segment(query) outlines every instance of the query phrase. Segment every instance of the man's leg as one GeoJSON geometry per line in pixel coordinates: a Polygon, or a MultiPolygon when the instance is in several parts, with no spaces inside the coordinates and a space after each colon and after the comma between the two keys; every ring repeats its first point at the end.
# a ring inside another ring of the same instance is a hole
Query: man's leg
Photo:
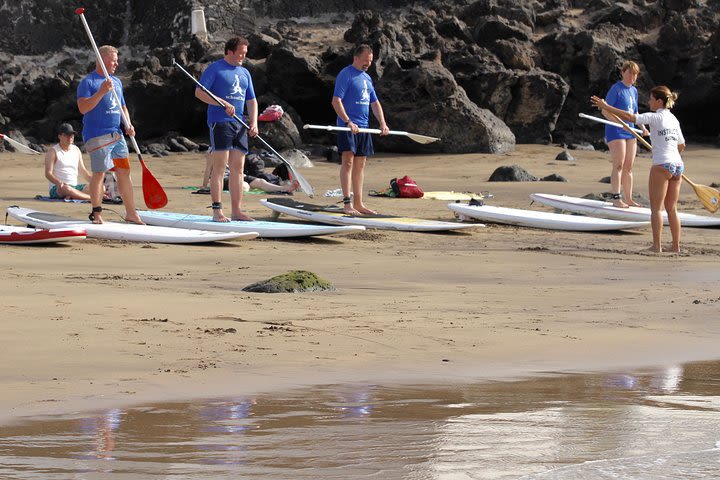
{"type": "Polygon", "coordinates": [[[98,172],[92,171],[91,181],[89,186],[90,190],[90,199],[93,210],[92,214],[94,218],[91,222],[98,224],[104,223],[101,215],[102,207],[104,172],[98,172]],[[99,211],[95,211],[99,208],[99,211]]]}
{"type": "Polygon", "coordinates": [[[61,198],[66,198],[78,200],[91,200],[90,195],[79,190],[68,184],[64,184],[62,189],[58,189],[58,196],[61,198]]]}
{"type": "Polygon", "coordinates": [[[212,168],[210,181],[211,199],[213,206],[213,220],[217,222],[228,222],[231,220],[225,216],[221,207],[224,174],[228,161],[229,151],[225,150],[223,151],[214,151],[210,154],[212,159],[212,168]]]}
{"type": "Polygon", "coordinates": [[[355,156],[353,165],[352,166],[352,185],[354,194],[353,195],[352,204],[353,208],[361,214],[377,214],[377,212],[369,209],[364,205],[363,200],[364,172],[365,164],[366,166],[367,157],[355,156]]]}
{"type": "Polygon", "coordinates": [[[238,150],[231,150],[229,153],[229,187],[231,198],[232,216],[232,220],[251,221],[254,219],[240,211],[242,207],[243,192],[242,183],[245,154],[238,150]]]}
{"type": "MultiPolygon", "coordinates": [[[[144,224],[144,223],[137,213],[134,197],[133,184],[130,174],[130,168],[124,168],[124,162],[120,162],[121,167],[116,164],[116,173],[118,184],[118,189],[126,210],[125,221],[138,224],[144,224]]],[[[127,167],[129,167],[129,161],[126,159],[120,159],[127,161],[127,167]]]]}
{"type": "Polygon", "coordinates": [[[351,188],[351,184],[354,184],[353,171],[354,171],[355,157],[353,151],[343,151],[341,154],[340,180],[343,197],[343,209],[346,214],[351,215],[358,215],[359,213],[352,205],[350,199],[354,194],[351,188]]]}

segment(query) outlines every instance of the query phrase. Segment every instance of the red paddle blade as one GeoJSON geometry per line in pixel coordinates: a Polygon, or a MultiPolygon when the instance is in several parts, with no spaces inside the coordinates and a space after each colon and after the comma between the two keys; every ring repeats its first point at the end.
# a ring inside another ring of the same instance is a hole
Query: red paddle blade
{"type": "Polygon", "coordinates": [[[85,9],[81,7],[75,10],[75,14],[76,14],[80,15],[84,13],[85,9]]]}
{"type": "Polygon", "coordinates": [[[142,185],[143,195],[146,206],[150,209],[158,209],[164,207],[168,202],[167,196],[164,190],[158,181],[147,167],[141,156],[139,158],[142,169],[142,185]]]}

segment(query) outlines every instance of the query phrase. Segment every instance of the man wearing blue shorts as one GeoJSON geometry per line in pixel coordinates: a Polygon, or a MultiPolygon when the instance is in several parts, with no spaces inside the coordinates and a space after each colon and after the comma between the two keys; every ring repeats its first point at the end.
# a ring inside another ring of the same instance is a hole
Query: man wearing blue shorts
{"type": "MultiPolygon", "coordinates": [[[[125,221],[135,223],[144,224],[137,213],[133,193],[133,184],[130,174],[129,151],[121,129],[122,118],[121,109],[124,111],[126,118],[130,118],[124,99],[122,85],[119,79],[113,75],[118,66],[118,50],[111,46],[105,45],[99,48],[100,56],[110,77],[106,80],[100,64],[96,61],[96,68],[81,81],[77,89],[77,103],[79,110],[83,115],[83,138],[86,150],[90,154],[92,175],[90,186],[90,193],[92,212],[89,217],[93,223],[103,223],[102,212],[103,184],[105,173],[113,168],[117,175],[119,193],[122,198],[126,211],[125,221]],[[120,106],[111,92],[114,89],[120,101],[120,106]]],[[[133,125],[126,125],[126,133],[131,136],[136,135],[133,125]]]]}
{"type": "Polygon", "coordinates": [[[248,50],[248,42],[245,38],[233,37],[225,43],[224,58],[209,65],[201,77],[200,83],[220,99],[223,105],[219,107],[213,98],[200,88],[196,88],[195,97],[208,104],[207,120],[210,131],[211,153],[211,169],[210,188],[214,222],[226,222],[233,220],[253,221],[253,219],[241,211],[243,192],[242,178],[245,156],[248,151],[248,135],[253,137],[258,134],[257,121],[258,113],[257,102],[251,77],[249,71],[242,66],[248,50]],[[231,219],[224,215],[221,200],[224,172],[229,164],[229,187],[231,198],[231,219]],[[242,116],[245,105],[247,105],[249,130],[234,118],[233,115],[242,116]]]}
{"type": "Polygon", "coordinates": [[[354,49],[353,63],[342,70],[336,78],[332,104],[337,116],[337,125],[350,127],[351,132],[338,132],[337,141],[338,150],[341,154],[340,182],[343,195],[343,209],[347,215],[376,214],[376,212],[367,208],[363,203],[362,197],[363,193],[364,169],[367,157],[374,154],[372,139],[369,133],[359,133],[358,128],[368,128],[370,108],[380,124],[381,135],[387,135],[389,131],[385,121],[381,105],[376,95],[371,77],[366,73],[373,60],[372,48],[363,44],[354,49]]]}

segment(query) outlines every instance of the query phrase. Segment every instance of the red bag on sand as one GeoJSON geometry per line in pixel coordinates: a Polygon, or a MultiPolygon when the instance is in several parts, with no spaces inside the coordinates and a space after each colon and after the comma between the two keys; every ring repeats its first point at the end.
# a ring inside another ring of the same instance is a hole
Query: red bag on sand
{"type": "Polygon", "coordinates": [[[421,198],[424,194],[423,190],[408,176],[404,176],[404,177],[392,179],[390,183],[392,189],[395,193],[397,197],[404,198],[421,198]]]}
{"type": "Polygon", "coordinates": [[[270,105],[258,116],[258,120],[261,121],[268,122],[275,121],[279,120],[282,116],[284,112],[281,106],[277,105],[270,105]]]}

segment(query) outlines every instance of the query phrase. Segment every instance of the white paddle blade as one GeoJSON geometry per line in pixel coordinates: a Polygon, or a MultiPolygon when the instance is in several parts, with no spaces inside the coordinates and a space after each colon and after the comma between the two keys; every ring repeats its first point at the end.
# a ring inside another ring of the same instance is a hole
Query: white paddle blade
{"type": "Polygon", "coordinates": [[[310,197],[314,197],[314,189],[310,184],[295,168],[288,164],[288,166],[294,178],[298,183],[302,191],[310,197]]]}
{"type": "Polygon", "coordinates": [[[416,134],[408,133],[407,136],[411,139],[418,143],[425,144],[427,144],[435,142],[440,140],[440,138],[433,137],[416,134]]]}
{"type": "Polygon", "coordinates": [[[35,150],[30,147],[23,144],[5,135],[0,134],[0,140],[4,139],[11,145],[16,148],[18,148],[22,151],[29,153],[41,155],[42,153],[35,150]]]}

